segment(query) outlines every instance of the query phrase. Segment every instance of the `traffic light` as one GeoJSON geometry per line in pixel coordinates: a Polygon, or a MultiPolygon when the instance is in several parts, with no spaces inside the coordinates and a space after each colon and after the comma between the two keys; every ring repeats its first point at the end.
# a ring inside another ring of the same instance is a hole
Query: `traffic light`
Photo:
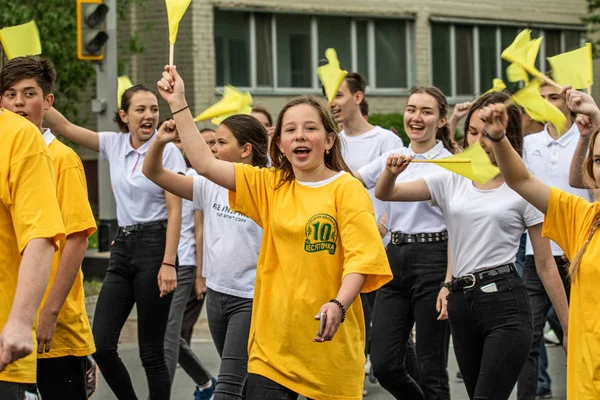
{"type": "Polygon", "coordinates": [[[84,60],[102,60],[104,56],[104,45],[108,39],[108,35],[104,30],[105,19],[109,9],[108,5],[103,4],[103,0],[77,0],[77,53],[79,59],[84,60]]]}

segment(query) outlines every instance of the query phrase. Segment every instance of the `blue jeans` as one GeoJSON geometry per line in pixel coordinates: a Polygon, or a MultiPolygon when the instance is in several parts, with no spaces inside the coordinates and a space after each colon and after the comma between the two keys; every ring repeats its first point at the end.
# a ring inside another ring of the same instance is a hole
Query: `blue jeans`
{"type": "Polygon", "coordinates": [[[219,400],[242,399],[248,376],[248,340],[252,311],[252,299],[242,298],[217,292],[209,288],[207,292],[206,306],[210,332],[221,360],[219,373],[213,399],[219,400]]]}
{"type": "Polygon", "coordinates": [[[518,379],[531,347],[533,331],[530,303],[524,283],[515,271],[486,279],[477,283],[473,288],[451,292],[448,298],[448,312],[456,358],[470,399],[504,400],[508,399],[518,379]],[[483,292],[481,288],[490,284],[496,284],[497,292],[483,292]]]}
{"type": "Polygon", "coordinates": [[[526,256],[526,251],[527,233],[525,233],[521,236],[519,248],[517,253],[516,256],[515,266],[519,275],[523,278],[523,273],[525,260],[526,256]]]}
{"type": "Polygon", "coordinates": [[[189,344],[181,335],[183,317],[187,302],[190,297],[190,293],[194,291],[194,286],[196,271],[196,265],[179,265],[177,272],[177,286],[173,294],[164,342],[165,346],[165,358],[171,381],[174,379],[176,367],[178,362],[184,370],[194,381],[198,385],[204,385],[210,380],[211,375],[202,364],[200,360],[192,350],[189,344]]]}
{"type": "Polygon", "coordinates": [[[140,356],[148,383],[150,400],[169,400],[171,383],[164,355],[164,340],[172,294],[161,298],[157,278],[165,252],[166,228],[127,233],[119,231],[111,248],[109,264],[97,302],[93,323],[93,332],[97,351],[93,356],[108,385],[119,400],[136,400],[137,397],[128,372],[117,351],[120,333],[135,303],[138,319],[138,337],[140,356]]]}
{"type": "Polygon", "coordinates": [[[388,244],[387,253],[393,274],[393,280],[377,291],[373,313],[373,327],[371,349],[371,360],[375,374],[381,385],[397,399],[450,399],[447,368],[450,328],[448,321],[438,321],[435,306],[441,283],[445,278],[447,263],[447,241],[430,243],[409,243],[397,245],[388,244]],[[408,338],[415,322],[417,333],[416,348],[418,371],[418,377],[408,374],[406,359],[408,338]]]}

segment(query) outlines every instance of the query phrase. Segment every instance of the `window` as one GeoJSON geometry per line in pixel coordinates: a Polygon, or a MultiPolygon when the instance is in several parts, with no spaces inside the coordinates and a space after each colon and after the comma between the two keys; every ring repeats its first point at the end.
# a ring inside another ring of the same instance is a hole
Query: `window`
{"type": "Polygon", "coordinates": [[[365,77],[370,91],[405,91],[414,86],[412,56],[413,28],[411,20],[376,18],[358,18],[339,16],[245,12],[214,9],[214,31],[217,87],[229,84],[253,90],[280,91],[320,91],[320,86],[315,69],[326,62],[324,55],[326,48],[335,48],[342,68],[348,71],[357,71],[365,77]]]}
{"type": "MultiPolygon", "coordinates": [[[[451,98],[462,98],[469,99],[488,90],[492,85],[492,80],[497,77],[501,77],[510,91],[518,90],[519,84],[508,82],[505,71],[509,64],[500,57],[501,52],[512,43],[515,37],[523,28],[515,26],[498,26],[491,24],[474,25],[457,22],[441,22],[432,21],[431,26],[431,48],[432,60],[431,73],[433,84],[439,87],[451,98]]],[[[542,72],[546,72],[550,68],[545,58],[580,47],[583,43],[585,30],[568,30],[537,28],[533,27],[532,32],[532,38],[543,36],[544,38],[536,63],[538,69],[542,72]]]]}

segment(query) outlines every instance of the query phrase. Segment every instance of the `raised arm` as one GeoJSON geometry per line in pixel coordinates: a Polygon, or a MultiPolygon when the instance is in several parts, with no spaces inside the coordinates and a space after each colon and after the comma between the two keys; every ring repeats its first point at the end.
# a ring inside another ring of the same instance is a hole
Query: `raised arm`
{"type": "Polygon", "coordinates": [[[452,114],[448,120],[448,128],[450,132],[452,138],[455,139],[456,131],[457,127],[460,122],[468,113],[471,107],[472,103],[470,102],[466,102],[462,103],[455,104],[452,114]]]}
{"type": "Polygon", "coordinates": [[[217,184],[231,191],[235,191],[235,177],[234,166],[232,163],[216,159],[200,134],[196,126],[193,118],[186,101],[185,96],[184,82],[178,73],[175,66],[165,66],[165,70],[162,75],[162,79],[157,84],[158,90],[163,99],[168,102],[175,121],[186,154],[196,172],[217,184]]]}
{"type": "Polygon", "coordinates": [[[583,166],[587,153],[591,134],[596,129],[593,122],[590,117],[582,114],[578,114],[576,120],[576,122],[580,132],[580,137],[571,162],[569,173],[569,185],[575,188],[585,189],[583,166]]]}
{"type": "Polygon", "coordinates": [[[514,149],[505,134],[508,122],[508,116],[506,106],[500,103],[483,107],[480,111],[480,117],[485,125],[484,130],[493,143],[493,149],[497,164],[506,183],[521,196],[530,203],[545,214],[547,210],[550,197],[550,187],[529,173],[523,161],[519,155],[514,149]]]}
{"type": "Polygon", "coordinates": [[[412,159],[410,156],[406,157],[403,155],[389,155],[387,162],[386,167],[376,184],[375,195],[378,199],[386,201],[404,201],[406,202],[431,200],[431,195],[428,187],[424,179],[419,179],[411,182],[399,183],[395,183],[397,176],[404,171],[412,159]]]}
{"type": "Polygon", "coordinates": [[[143,163],[142,171],[145,176],[153,182],[167,191],[187,200],[192,200],[193,192],[193,177],[181,175],[164,168],[163,163],[163,152],[167,143],[174,140],[177,132],[174,121],[170,120],[164,122],[156,134],[155,140],[151,143],[143,163]]]}
{"type": "Polygon", "coordinates": [[[44,114],[43,126],[50,128],[53,133],[60,135],[81,146],[86,147],[94,151],[99,152],[99,135],[98,133],[76,125],[67,120],[59,111],[58,111],[53,107],[44,114]]]}

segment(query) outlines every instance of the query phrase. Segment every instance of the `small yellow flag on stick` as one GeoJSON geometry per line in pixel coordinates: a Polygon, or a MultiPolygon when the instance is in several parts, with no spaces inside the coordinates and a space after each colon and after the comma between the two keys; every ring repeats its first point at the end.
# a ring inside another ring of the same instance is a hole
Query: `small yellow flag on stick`
{"type": "Polygon", "coordinates": [[[348,72],[340,69],[340,64],[335,49],[329,47],[325,52],[325,56],[329,63],[321,66],[317,68],[317,73],[324,88],[328,100],[328,104],[332,103],[341,85],[348,73],[348,72]]]}
{"type": "Polygon", "coordinates": [[[517,63],[510,64],[506,71],[507,73],[507,79],[512,82],[524,81],[526,84],[529,83],[529,77],[526,71],[535,71],[535,63],[543,38],[541,37],[528,42],[523,50],[525,54],[524,62],[525,67],[517,63]]]}
{"type": "Polygon", "coordinates": [[[174,45],[176,41],[178,30],[179,23],[183,17],[188,7],[192,0],[165,0],[167,11],[169,30],[170,53],[169,58],[169,65],[173,66],[174,50],[174,45]]]}
{"type": "Polygon", "coordinates": [[[576,89],[584,89],[589,88],[593,85],[592,47],[591,43],[586,43],[586,45],[578,49],[547,58],[552,68],[553,77],[558,84],[565,86],[571,86],[576,89]]]}
{"type": "Polygon", "coordinates": [[[241,114],[250,114],[253,100],[249,92],[244,93],[232,86],[226,84],[223,95],[223,98],[216,103],[205,110],[195,118],[195,122],[211,119],[213,124],[218,125],[226,118],[232,115],[241,114]]]}
{"type": "Polygon", "coordinates": [[[3,28],[0,32],[0,40],[8,59],[10,60],[17,57],[36,55],[38,55],[42,53],[39,31],[37,26],[34,20],[21,25],[3,28]]]}
{"type": "Polygon", "coordinates": [[[119,76],[118,78],[117,97],[117,101],[119,109],[120,109],[121,105],[121,99],[124,92],[128,89],[133,86],[133,84],[128,76],[119,76]]]}
{"type": "Polygon", "coordinates": [[[413,160],[410,162],[424,162],[433,163],[453,172],[469,179],[477,183],[484,184],[488,182],[495,177],[500,174],[500,169],[492,164],[488,156],[479,143],[475,143],[467,148],[464,152],[448,157],[440,159],[424,160],[413,160]]]}
{"type": "Polygon", "coordinates": [[[566,116],[557,108],[542,97],[540,91],[540,82],[537,80],[533,80],[526,86],[511,96],[511,100],[525,109],[525,110],[534,120],[538,121],[542,119],[553,124],[559,133],[562,134],[562,131],[566,123],[566,116]]]}
{"type": "Polygon", "coordinates": [[[502,79],[496,78],[494,79],[493,80],[493,84],[492,88],[487,91],[486,93],[497,92],[504,91],[502,90],[506,89],[506,86],[502,79]]]}

